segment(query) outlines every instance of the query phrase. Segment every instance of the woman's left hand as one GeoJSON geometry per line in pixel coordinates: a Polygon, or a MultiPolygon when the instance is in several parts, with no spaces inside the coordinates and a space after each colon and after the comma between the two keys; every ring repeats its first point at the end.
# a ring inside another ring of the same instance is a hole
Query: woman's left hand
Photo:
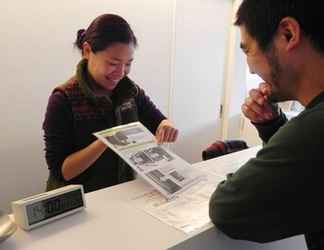
{"type": "Polygon", "coordinates": [[[178,134],[178,130],[175,128],[174,128],[172,124],[169,120],[165,119],[166,120],[162,120],[158,127],[155,135],[158,143],[173,142],[177,139],[178,134]]]}

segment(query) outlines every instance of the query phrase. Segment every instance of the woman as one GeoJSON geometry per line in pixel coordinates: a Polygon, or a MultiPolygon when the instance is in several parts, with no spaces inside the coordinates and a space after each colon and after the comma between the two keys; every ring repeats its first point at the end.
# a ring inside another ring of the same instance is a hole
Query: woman
{"type": "Polygon", "coordinates": [[[90,25],[87,30],[79,30],[75,44],[80,50],[82,54],[82,59],[78,64],[75,76],[63,84],[55,88],[50,97],[43,126],[45,143],[46,159],[50,173],[47,185],[47,191],[69,184],[83,184],[85,193],[134,179],[133,170],[104,144],[93,136],[93,132],[139,120],[155,135],[159,143],[176,141],[178,132],[166,118],[155,106],[140,87],[127,77],[132,64],[134,51],[137,45],[137,40],[129,25],[122,17],[111,14],[105,14],[96,18],[90,25]]]}

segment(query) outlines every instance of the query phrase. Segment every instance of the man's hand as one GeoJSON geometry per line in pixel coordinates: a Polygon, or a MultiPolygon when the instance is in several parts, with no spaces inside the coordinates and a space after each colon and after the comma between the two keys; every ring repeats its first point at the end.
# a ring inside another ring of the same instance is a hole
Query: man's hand
{"type": "Polygon", "coordinates": [[[269,97],[271,93],[271,87],[269,84],[265,83],[260,83],[259,88],[255,89],[251,89],[249,92],[249,97],[247,97],[245,101],[241,107],[243,114],[254,123],[262,123],[275,119],[279,115],[278,111],[274,106],[274,105],[269,102],[269,97]]]}
{"type": "Polygon", "coordinates": [[[177,139],[178,134],[178,130],[175,128],[173,126],[169,120],[165,119],[166,120],[162,120],[158,127],[155,135],[158,143],[173,142],[177,139]]]}

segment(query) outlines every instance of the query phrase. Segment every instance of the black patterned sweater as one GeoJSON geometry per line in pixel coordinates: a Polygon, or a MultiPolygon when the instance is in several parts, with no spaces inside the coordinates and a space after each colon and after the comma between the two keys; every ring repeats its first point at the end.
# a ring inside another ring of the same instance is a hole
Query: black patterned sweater
{"type": "Polygon", "coordinates": [[[48,167],[50,173],[47,188],[49,190],[63,185],[72,184],[83,184],[86,193],[88,192],[118,184],[132,179],[132,175],[129,171],[122,170],[120,162],[122,160],[111,150],[107,149],[97,160],[94,164],[78,176],[68,181],[64,180],[61,169],[63,162],[67,156],[84,148],[96,140],[94,132],[109,128],[118,125],[138,120],[142,123],[154,134],[161,121],[166,118],[156,107],[150,99],[140,87],[134,83],[127,77],[121,80],[110,96],[96,96],[90,87],[94,84],[91,77],[87,74],[87,60],[82,60],[78,65],[76,75],[64,84],[54,89],[49,99],[46,113],[43,125],[45,145],[45,155],[48,167]]]}

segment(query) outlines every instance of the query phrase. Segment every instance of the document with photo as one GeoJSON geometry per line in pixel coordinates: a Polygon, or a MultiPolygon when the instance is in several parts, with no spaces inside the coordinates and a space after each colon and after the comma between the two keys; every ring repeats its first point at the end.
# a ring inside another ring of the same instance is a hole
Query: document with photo
{"type": "Polygon", "coordinates": [[[192,168],[191,165],[172,152],[166,147],[157,143],[153,134],[144,126],[139,122],[135,122],[103,130],[93,134],[105,143],[105,144],[120,156],[131,167],[135,170],[137,174],[141,176],[160,192],[169,199],[175,197],[181,192],[185,190],[204,179],[204,174],[196,169],[192,168]]]}

